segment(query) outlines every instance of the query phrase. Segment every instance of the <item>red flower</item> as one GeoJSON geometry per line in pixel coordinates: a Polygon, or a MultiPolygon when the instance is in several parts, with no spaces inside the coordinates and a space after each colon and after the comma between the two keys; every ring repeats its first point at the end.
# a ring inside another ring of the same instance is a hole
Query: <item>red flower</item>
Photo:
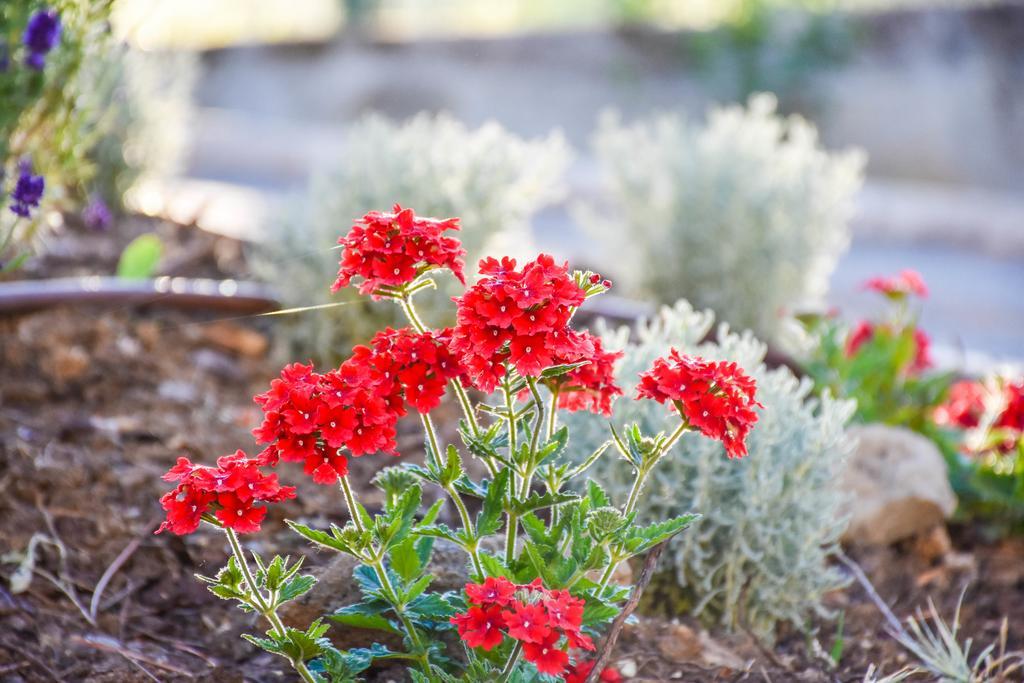
{"type": "Polygon", "coordinates": [[[873,338],[875,329],[874,324],[868,321],[862,321],[848,334],[845,350],[847,357],[851,357],[856,354],[861,347],[873,338]]]}
{"type": "MultiPolygon", "coordinates": [[[[564,683],[584,683],[592,671],[594,666],[594,662],[590,660],[586,661],[581,661],[572,666],[563,674],[564,678],[564,683]]],[[[623,679],[618,670],[610,666],[604,668],[599,677],[600,683],[622,683],[623,679]]]]}
{"type": "Polygon", "coordinates": [[[442,220],[415,216],[412,210],[395,205],[392,213],[370,212],[354,225],[348,235],[338,240],[343,247],[337,280],[332,287],[332,291],[348,286],[354,276],[363,278],[358,290],[364,294],[376,295],[382,287],[400,287],[410,283],[423,273],[433,269],[444,268],[451,270],[460,281],[464,282],[463,269],[465,252],[458,240],[444,235],[447,230],[459,230],[458,218],[442,220]]]}
{"type": "Polygon", "coordinates": [[[250,533],[258,531],[267,511],[265,506],[256,507],[252,505],[252,501],[244,501],[234,493],[227,492],[219,495],[217,499],[221,507],[217,510],[215,514],[225,527],[233,529],[240,533],[250,533]]]}
{"type": "Polygon", "coordinates": [[[610,352],[605,350],[601,339],[584,331],[575,334],[582,335],[592,347],[592,351],[586,355],[572,360],[556,359],[556,364],[567,364],[586,360],[586,364],[557,377],[549,379],[546,383],[552,391],[558,391],[558,408],[573,412],[578,411],[588,411],[610,417],[612,403],[616,397],[622,395],[623,391],[615,382],[614,370],[616,361],[623,356],[623,352],[610,352]]]}
{"type": "Polygon", "coordinates": [[[905,269],[895,276],[887,277],[874,277],[864,283],[864,288],[878,292],[894,299],[901,299],[911,294],[925,299],[928,295],[928,289],[919,273],[913,270],[905,269]]]}
{"type": "Polygon", "coordinates": [[[517,587],[506,578],[502,577],[487,577],[483,584],[467,584],[465,588],[467,596],[471,602],[483,605],[491,605],[508,606],[513,600],[513,596],[517,587]]]}
{"type": "Polygon", "coordinates": [[[451,330],[428,331],[420,333],[410,328],[397,330],[389,329],[377,334],[372,341],[372,351],[371,362],[397,382],[393,391],[402,393],[406,402],[420,413],[428,413],[440,405],[448,379],[463,377],[464,373],[457,359],[449,349],[451,330]]]}
{"type": "Polygon", "coordinates": [[[490,257],[480,262],[480,280],[457,299],[457,323],[452,333],[451,348],[475,385],[486,392],[492,392],[501,379],[505,362],[511,365],[523,376],[537,377],[558,358],[577,359],[593,352],[588,339],[569,332],[568,323],[574,311],[585,299],[585,290],[576,283],[565,264],[558,266],[550,256],[542,255],[517,270],[515,260],[506,258],[498,261],[490,257]]]}
{"type": "Polygon", "coordinates": [[[745,440],[758,418],[754,408],[763,406],[755,400],[756,383],[734,363],[709,361],[693,356],[684,355],[673,349],[668,358],[658,358],[649,370],[641,374],[636,397],[652,399],[662,403],[671,402],[684,419],[706,436],[723,442],[728,457],[743,457],[747,453],[745,440]]]}
{"type": "Polygon", "coordinates": [[[978,427],[985,411],[985,389],[981,384],[973,381],[959,381],[952,385],[946,402],[935,409],[933,417],[937,424],[959,427],[965,429],[978,427]]]}
{"type": "MultiPolygon", "coordinates": [[[[868,321],[861,321],[849,334],[846,342],[845,353],[847,357],[852,357],[858,353],[865,344],[874,339],[876,334],[888,336],[893,334],[891,327],[887,325],[875,325],[868,321]]],[[[930,339],[924,331],[916,328],[913,331],[914,356],[910,364],[906,369],[907,374],[917,374],[933,366],[933,361],[930,351],[930,339]]]]}
{"type": "Polygon", "coordinates": [[[487,607],[481,607],[471,606],[465,614],[457,615],[451,618],[451,623],[457,626],[458,633],[470,647],[481,647],[485,650],[489,651],[501,643],[504,637],[501,629],[504,625],[502,618],[502,610],[500,606],[495,605],[487,607]]]}
{"type": "Polygon", "coordinates": [[[515,601],[512,605],[512,611],[504,613],[505,625],[510,636],[523,642],[541,642],[549,636],[551,629],[547,624],[548,618],[547,612],[541,604],[525,604],[515,601]]]}
{"type": "Polygon", "coordinates": [[[570,661],[567,651],[556,646],[559,638],[556,632],[550,632],[545,638],[537,642],[531,642],[527,641],[523,643],[523,653],[526,660],[534,664],[540,673],[556,676],[562,675],[570,661]]]}
{"type": "Polygon", "coordinates": [[[1024,431],[1024,380],[1018,380],[1014,382],[1006,382],[1004,389],[1006,403],[1005,407],[995,421],[995,427],[1020,432],[1024,431]]]}
{"type": "Polygon", "coordinates": [[[240,450],[234,454],[219,458],[216,467],[197,466],[183,456],[163,477],[166,481],[178,482],[177,487],[163,496],[160,501],[167,514],[166,520],[161,524],[156,533],[168,530],[177,535],[192,533],[197,529],[203,515],[212,510],[224,526],[242,533],[257,532],[268,509],[264,506],[256,506],[260,502],[279,502],[294,497],[296,489],[279,485],[277,474],[266,474],[261,471],[262,459],[250,459],[240,450]]]}
{"type": "Polygon", "coordinates": [[[521,642],[527,660],[533,662],[540,672],[557,675],[562,673],[569,661],[568,648],[594,649],[591,639],[581,632],[584,601],[563,590],[547,590],[539,578],[526,585],[514,584],[505,578],[488,578],[481,584],[467,584],[465,590],[470,605],[466,613],[456,615],[450,621],[458,627],[460,635],[469,647],[483,646],[487,642],[492,648],[500,643],[504,634],[521,642]],[[566,644],[558,646],[564,636],[566,644]]]}
{"type": "Polygon", "coordinates": [[[928,335],[921,329],[915,329],[913,335],[915,350],[915,354],[910,366],[908,372],[912,374],[918,374],[927,369],[932,367],[934,363],[930,351],[930,347],[931,341],[928,335]]]}
{"type": "Polygon", "coordinates": [[[332,484],[347,473],[347,459],[339,449],[346,449],[355,457],[380,451],[395,453],[396,422],[404,412],[395,379],[380,363],[380,359],[369,347],[356,347],[352,357],[336,370],[323,374],[314,372],[311,366],[296,364],[285,367],[280,378],[273,381],[269,390],[254,399],[264,409],[264,421],[253,432],[258,442],[270,444],[259,457],[260,465],[276,466],[280,460],[305,463],[304,471],[320,484],[332,484]]]}

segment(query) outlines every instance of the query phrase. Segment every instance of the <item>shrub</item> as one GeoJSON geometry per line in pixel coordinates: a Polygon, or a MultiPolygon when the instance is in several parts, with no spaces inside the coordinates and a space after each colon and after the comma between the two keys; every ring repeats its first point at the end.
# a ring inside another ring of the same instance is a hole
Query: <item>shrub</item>
{"type": "MultiPolygon", "coordinates": [[[[300,307],[340,301],[345,304],[311,314],[291,316],[278,327],[280,344],[288,355],[335,360],[353,344],[366,340],[378,327],[401,324],[394,307],[376,306],[346,290],[331,298],[325,283],[331,282],[337,268],[337,252],[332,249],[339,234],[369,206],[385,211],[400,199],[428,216],[460,215],[462,222],[460,237],[468,252],[467,262],[472,272],[478,259],[485,254],[528,251],[530,217],[540,208],[560,195],[562,174],[568,162],[568,147],[558,134],[532,141],[522,140],[492,123],[473,130],[447,115],[420,115],[400,125],[373,115],[354,124],[346,136],[344,159],[337,167],[315,175],[304,197],[294,200],[266,226],[266,240],[254,256],[256,274],[277,285],[285,306],[300,307]]],[[[431,322],[443,323],[445,295],[455,293],[453,279],[439,279],[442,294],[420,304],[431,322]]]]}
{"type": "Polygon", "coordinates": [[[102,132],[104,106],[94,100],[88,65],[104,57],[110,47],[109,24],[110,0],[59,0],[46,4],[30,0],[16,0],[0,4],[0,206],[4,209],[0,218],[0,260],[5,260],[9,269],[17,266],[29,253],[28,249],[43,222],[39,208],[72,209],[88,192],[95,169],[88,156],[102,132]]]}
{"type": "Polygon", "coordinates": [[[623,259],[617,276],[635,296],[658,297],[666,304],[685,297],[699,307],[709,307],[731,325],[774,338],[782,309],[821,301],[827,292],[828,278],[847,243],[853,196],[861,184],[863,159],[859,152],[828,153],[819,146],[814,126],[800,118],[776,116],[774,96],[763,94],[752,97],[747,108],[733,106],[711,111],[706,126],[697,126],[678,115],[665,115],[624,127],[613,115],[604,120],[593,142],[603,173],[609,206],[582,211],[584,223],[594,226],[593,234],[623,259]]]}
{"type": "MultiPolygon", "coordinates": [[[[748,627],[763,639],[771,639],[781,621],[806,626],[811,615],[822,612],[821,595],[844,584],[842,576],[827,563],[844,525],[837,512],[840,497],[834,483],[850,447],[843,429],[854,408],[852,402],[810,398],[812,382],[796,378],[785,368],[770,370],[762,363],[767,348],[748,333],[737,335],[721,325],[715,342],[701,343],[714,323],[711,311],[697,312],[682,300],[638,327],[636,342],[628,342],[628,330],[606,331],[602,336],[609,347],[626,351],[618,369],[627,397],[634,391],[630,383],[637,372],[671,347],[710,358],[731,358],[747,369],[758,382],[758,398],[764,405],[758,425],[748,440],[750,455],[739,462],[727,462],[722,456],[722,445],[702,439],[685,437],[677,447],[677,453],[652,475],[641,520],[647,521],[693,509],[704,513],[688,533],[674,540],[664,564],[667,570],[653,599],[667,601],[673,615],[690,609],[706,621],[731,628],[748,627]]],[[[623,496],[633,479],[628,464],[601,459],[592,467],[592,478],[606,487],[612,497],[623,496]]],[[[644,430],[655,429],[662,419],[659,410],[648,402],[620,401],[614,407],[612,423],[636,421],[644,430]]],[[[604,439],[601,426],[571,415],[565,420],[575,438],[574,455],[583,453],[604,439]]]]}
{"type": "Polygon", "coordinates": [[[451,235],[459,221],[418,218],[408,209],[395,213],[370,212],[344,237],[337,286],[348,287],[356,277],[360,293],[397,303],[409,326],[381,332],[335,369],[322,373],[299,363],[290,364],[257,400],[265,417],[253,434],[267,448],[253,459],[241,451],[203,467],[181,457],[164,478],[176,485],[160,499],[168,517],[159,530],[188,535],[204,524],[224,533],[233,551],[226,567],[206,580],[212,593],[262,617],[270,629],[246,640],[286,660],[306,682],[351,681],[377,661],[405,663],[414,682],[497,681],[583,680],[595,663],[586,652],[596,649],[594,640],[619,613],[632,588],[610,583],[616,565],[637,555],[657,551],[699,517],[687,511],[644,525],[635,522],[645,479],[675,458],[674,445],[695,432],[724,445],[730,459],[746,455],[745,441],[758,420],[755,382],[734,363],[711,361],[672,350],[640,375],[641,395],[661,416],[650,433],[633,424],[603,440],[582,463],[566,462],[570,430],[558,426],[559,414],[581,411],[607,412],[608,401],[620,392],[609,375],[614,357],[591,334],[570,328],[576,309],[609,287],[596,273],[572,271],[543,254],[525,263],[490,258],[480,263],[479,279],[455,299],[456,323],[451,329],[425,327],[413,301],[437,270],[446,269],[462,282],[461,246],[451,235]],[[330,626],[318,618],[306,629],[284,626],[277,608],[310,589],[316,579],[300,573],[301,562],[255,556],[255,573],[237,535],[259,532],[270,505],[296,496],[296,488],[280,484],[288,462],[297,462],[316,484],[340,486],[351,520],[322,530],[291,521],[288,526],[315,546],[356,557],[355,579],[364,598],[327,616],[342,626],[373,629],[402,643],[339,651],[324,635],[330,626]],[[384,510],[372,517],[360,503],[348,480],[348,458],[396,452],[396,423],[406,412],[418,415],[425,433],[425,463],[381,470],[372,481],[384,491],[384,510]],[[592,481],[581,495],[564,488],[613,447],[634,469],[629,494],[611,497],[592,481]],[[430,555],[436,538],[452,543],[465,553],[470,577],[463,591],[431,592],[430,555]],[[458,444],[445,444],[431,416],[449,390],[462,408],[458,444]],[[462,466],[465,453],[480,459],[490,475],[477,481],[462,466]],[[423,485],[440,487],[446,497],[421,511],[423,485]],[[450,500],[459,514],[454,529],[438,520],[442,506],[450,500]],[[494,394],[488,402],[473,406],[464,387],[494,394]],[[446,635],[457,633],[462,651],[456,653],[446,635]]]}

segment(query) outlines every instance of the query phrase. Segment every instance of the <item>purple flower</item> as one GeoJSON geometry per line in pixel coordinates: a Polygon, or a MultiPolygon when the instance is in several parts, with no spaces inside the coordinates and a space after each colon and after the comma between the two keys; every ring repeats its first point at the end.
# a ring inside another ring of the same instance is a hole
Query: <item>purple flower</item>
{"type": "Polygon", "coordinates": [[[81,213],[81,217],[83,222],[88,229],[99,232],[108,229],[111,224],[113,219],[112,214],[109,208],[102,198],[97,195],[92,195],[88,203],[81,213]]]}
{"type": "Polygon", "coordinates": [[[30,19],[24,33],[23,41],[28,50],[26,62],[29,67],[38,70],[44,69],[45,63],[45,57],[55,46],[60,38],[61,28],[60,18],[55,9],[37,11],[30,19]]]}
{"type": "Polygon", "coordinates": [[[26,218],[30,218],[32,209],[38,207],[44,191],[45,183],[43,176],[39,175],[33,175],[31,164],[23,160],[19,165],[19,176],[11,196],[11,211],[17,215],[26,218]]]}

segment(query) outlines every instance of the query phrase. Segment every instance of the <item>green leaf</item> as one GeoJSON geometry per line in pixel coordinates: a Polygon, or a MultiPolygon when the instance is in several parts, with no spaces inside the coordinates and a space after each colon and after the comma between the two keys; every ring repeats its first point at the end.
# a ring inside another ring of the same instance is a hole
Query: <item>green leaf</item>
{"type": "Polygon", "coordinates": [[[411,601],[420,595],[431,582],[434,578],[432,574],[425,574],[418,579],[406,588],[402,596],[403,601],[407,602],[411,601]]]}
{"type": "Polygon", "coordinates": [[[500,471],[488,485],[482,508],[477,518],[477,535],[483,537],[496,533],[502,526],[502,513],[504,509],[504,503],[508,490],[508,484],[511,474],[511,470],[507,468],[500,471]]]}
{"type": "Polygon", "coordinates": [[[409,538],[390,549],[389,556],[391,568],[405,581],[409,581],[419,575],[422,568],[419,555],[417,554],[415,546],[415,539],[409,538]]]}
{"type": "Polygon", "coordinates": [[[581,361],[575,363],[558,365],[547,368],[541,372],[541,379],[548,379],[560,376],[572,371],[573,370],[588,364],[590,361],[581,361]]]}
{"type": "Polygon", "coordinates": [[[311,575],[299,575],[285,582],[279,593],[279,604],[292,600],[308,592],[316,583],[316,578],[311,575]]]}
{"type": "Polygon", "coordinates": [[[390,549],[404,541],[412,531],[415,514],[420,506],[422,491],[419,485],[413,485],[402,494],[396,502],[394,506],[387,511],[383,520],[385,527],[380,539],[385,548],[390,549]]]}
{"type": "Polygon", "coordinates": [[[497,578],[499,577],[512,578],[512,573],[497,556],[485,551],[480,551],[479,556],[482,565],[487,576],[497,578]]]}
{"type": "Polygon", "coordinates": [[[579,496],[571,493],[543,493],[533,492],[526,500],[522,501],[516,500],[510,501],[508,511],[513,514],[520,516],[532,511],[579,500],[579,496]]]}
{"type": "Polygon", "coordinates": [[[146,279],[153,275],[163,252],[163,245],[160,238],[150,232],[137,237],[126,246],[119,259],[116,272],[119,277],[130,279],[146,279]]]}
{"type": "Polygon", "coordinates": [[[379,630],[394,633],[400,633],[400,630],[396,624],[382,615],[383,611],[390,608],[386,603],[380,603],[376,605],[364,603],[359,603],[336,610],[328,619],[351,627],[374,630],[379,630]]]}
{"type": "Polygon", "coordinates": [[[338,537],[338,533],[330,534],[317,530],[290,520],[285,520],[286,524],[298,534],[315,544],[349,554],[353,555],[357,555],[354,549],[346,542],[338,537]]]}
{"type": "Polygon", "coordinates": [[[597,598],[591,597],[585,603],[583,612],[582,623],[585,626],[597,626],[609,622],[618,615],[620,609],[597,598]]]}
{"type": "Polygon", "coordinates": [[[685,529],[696,520],[700,518],[700,514],[690,513],[645,527],[631,527],[625,542],[626,549],[634,555],[642,553],[656,545],[667,540],[685,529]]]}
{"type": "Polygon", "coordinates": [[[457,612],[439,593],[428,593],[419,596],[407,605],[407,612],[419,618],[431,621],[446,621],[457,612]]]}

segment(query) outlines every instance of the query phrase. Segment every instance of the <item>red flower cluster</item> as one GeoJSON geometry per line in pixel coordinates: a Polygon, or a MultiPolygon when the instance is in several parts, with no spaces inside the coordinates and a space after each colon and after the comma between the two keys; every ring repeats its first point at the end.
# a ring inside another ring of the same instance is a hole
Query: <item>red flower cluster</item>
{"type": "Polygon", "coordinates": [[[267,511],[266,506],[256,506],[260,502],[279,502],[296,496],[294,487],[281,486],[276,475],[262,473],[259,460],[250,458],[240,449],[234,454],[218,458],[216,467],[194,465],[188,458],[180,457],[175,465],[162,477],[165,481],[178,482],[176,488],[164,495],[159,502],[167,513],[167,519],[161,524],[156,533],[168,530],[177,535],[190,534],[198,528],[202,516],[215,507],[215,517],[226,527],[241,533],[257,532],[267,511]]]}
{"type": "Polygon", "coordinates": [[[395,454],[396,422],[404,412],[400,396],[394,392],[394,380],[386,377],[372,363],[364,362],[371,349],[363,348],[337,370],[322,374],[313,371],[312,365],[293,364],[284,368],[279,379],[273,380],[269,391],[254,398],[264,411],[263,424],[252,432],[259,443],[270,443],[260,456],[262,463],[275,467],[279,460],[304,462],[304,471],[320,484],[331,484],[347,474],[347,459],[338,449],[345,448],[355,457],[380,451],[395,454]]]}
{"type": "Polygon", "coordinates": [[[480,264],[481,279],[457,299],[457,324],[453,331],[451,348],[456,353],[474,384],[485,392],[493,392],[503,374],[503,364],[507,362],[516,368],[521,375],[535,377],[561,359],[577,359],[593,352],[588,338],[567,328],[573,312],[585,299],[585,292],[574,280],[566,264],[557,265],[551,256],[542,254],[517,271],[515,259],[483,259],[480,264]]]}
{"type": "Polygon", "coordinates": [[[912,294],[925,299],[928,295],[928,289],[919,273],[913,270],[905,269],[895,276],[885,277],[874,277],[864,283],[864,288],[878,292],[895,299],[901,299],[912,294]]]}
{"type": "Polygon", "coordinates": [[[569,372],[545,381],[551,390],[558,392],[558,408],[570,411],[588,411],[610,417],[612,403],[616,397],[622,395],[623,391],[615,382],[615,362],[624,355],[622,351],[612,352],[605,350],[601,339],[584,331],[579,334],[592,346],[592,351],[583,356],[570,359],[556,359],[556,364],[565,364],[586,361],[586,365],[581,366],[569,372]]]}
{"type": "MultiPolygon", "coordinates": [[[[594,661],[581,661],[574,665],[571,665],[564,675],[564,683],[584,683],[594,668],[594,661]]],[[[602,683],[620,683],[624,680],[618,670],[610,666],[604,668],[601,672],[598,680],[602,683]]]]}
{"type": "MultiPolygon", "coordinates": [[[[935,409],[933,417],[938,424],[958,427],[964,429],[973,429],[980,425],[986,409],[986,398],[989,392],[981,382],[961,381],[952,385],[947,402],[935,409]]],[[[1011,436],[998,445],[1001,452],[1008,452],[1014,449],[1018,440],[1024,433],[1024,380],[1006,381],[1002,386],[1000,400],[1000,411],[991,424],[994,429],[1004,430],[1017,438],[1011,436]]]]}
{"type": "Polygon", "coordinates": [[[481,647],[488,651],[498,646],[506,635],[522,643],[524,657],[535,665],[539,672],[551,675],[563,675],[569,663],[568,650],[572,648],[593,650],[594,646],[590,638],[581,632],[584,601],[563,590],[547,590],[538,579],[528,585],[517,585],[504,578],[487,578],[483,584],[466,584],[466,592],[469,602],[468,610],[451,618],[464,642],[471,647],[481,647]]]}
{"type": "MultiPolygon", "coordinates": [[[[449,379],[460,378],[464,375],[461,365],[449,349],[451,328],[420,333],[410,328],[397,330],[389,329],[377,334],[372,341],[372,356],[370,360],[383,375],[396,381],[395,390],[402,390],[406,402],[420,413],[428,413],[439,405],[444,394],[446,383],[449,379]]],[[[366,357],[362,350],[356,351],[366,357]]]]}
{"type": "Polygon", "coordinates": [[[722,441],[729,457],[744,457],[747,453],[745,439],[758,418],[754,408],[763,406],[755,400],[756,382],[732,362],[712,362],[698,357],[681,354],[673,348],[668,357],[656,359],[649,370],[641,374],[636,397],[655,400],[661,403],[671,402],[686,420],[705,436],[722,441]]]}
{"type": "Polygon", "coordinates": [[[996,422],[996,427],[1024,433],[1024,379],[1005,384],[1004,390],[1006,405],[996,422]]]}
{"type": "Polygon", "coordinates": [[[965,429],[972,429],[978,427],[984,414],[986,389],[980,383],[964,380],[952,385],[946,402],[935,409],[933,417],[937,424],[957,427],[965,429]]]}
{"type": "MultiPolygon", "coordinates": [[[[850,333],[847,338],[845,350],[847,357],[852,357],[868,342],[877,334],[883,334],[888,335],[892,334],[890,326],[884,325],[876,325],[868,321],[861,321],[850,333]]],[[[911,374],[917,374],[933,366],[933,361],[930,351],[931,341],[928,335],[921,329],[914,329],[913,337],[915,353],[907,372],[911,374]]]]}
{"type": "Polygon", "coordinates": [[[458,218],[444,220],[416,217],[411,209],[403,209],[396,203],[392,213],[370,212],[354,225],[348,235],[338,239],[343,248],[337,280],[332,287],[332,291],[348,286],[354,276],[360,276],[363,280],[359,287],[361,294],[373,294],[382,286],[399,287],[413,281],[424,272],[437,268],[448,268],[462,283],[465,251],[457,239],[442,235],[446,231],[459,229],[458,218]]]}

